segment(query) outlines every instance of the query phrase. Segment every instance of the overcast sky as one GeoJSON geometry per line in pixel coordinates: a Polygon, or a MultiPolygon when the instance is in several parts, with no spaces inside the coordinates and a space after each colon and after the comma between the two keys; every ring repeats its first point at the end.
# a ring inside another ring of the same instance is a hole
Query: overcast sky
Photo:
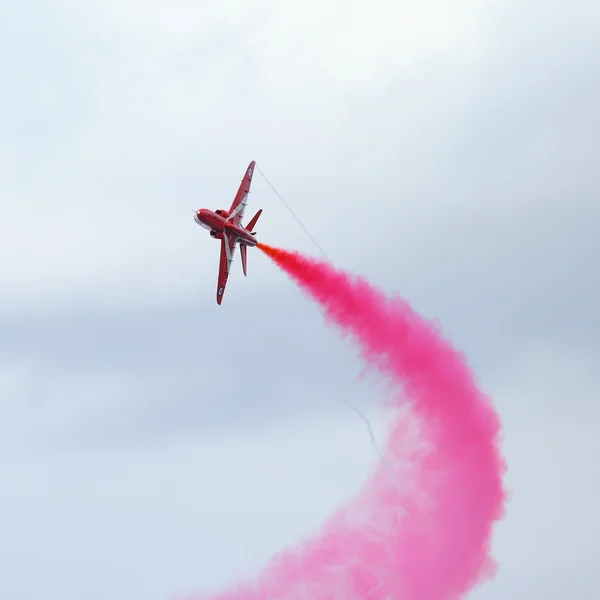
{"type": "MultiPolygon", "coordinates": [[[[361,368],[352,349],[324,326],[319,313],[259,251],[249,251],[249,278],[243,278],[238,257],[221,308],[215,302],[219,247],[192,219],[196,208],[228,208],[248,162],[253,158],[338,266],[363,274],[387,290],[400,292],[421,312],[436,319],[470,359],[482,387],[493,397],[504,423],[510,499],[506,518],[495,531],[494,550],[500,565],[497,579],[471,594],[474,600],[598,598],[599,390],[600,167],[597,146],[600,133],[600,6],[597,1],[425,0],[421,2],[306,0],[302,3],[230,0],[161,2],[154,0],[3,0],[0,9],[0,595],[8,600],[164,600],[173,595],[218,589],[235,578],[255,574],[274,552],[315,532],[327,515],[355,494],[376,460],[363,424],[341,401],[359,402],[383,436],[384,424],[376,406],[382,390],[356,380],[361,368]]],[[[314,253],[310,241],[258,173],[246,215],[265,209],[257,228],[261,240],[314,253]]]]}

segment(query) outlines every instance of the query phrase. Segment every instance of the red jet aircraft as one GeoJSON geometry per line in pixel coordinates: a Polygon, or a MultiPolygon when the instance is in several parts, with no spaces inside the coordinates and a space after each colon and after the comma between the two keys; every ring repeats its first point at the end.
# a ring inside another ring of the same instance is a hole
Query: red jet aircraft
{"type": "Polygon", "coordinates": [[[262,213],[262,209],[258,210],[247,226],[242,226],[241,222],[245,211],[255,165],[253,160],[248,167],[229,210],[221,209],[214,211],[207,209],[200,209],[196,211],[194,218],[197,224],[209,230],[212,238],[221,240],[220,262],[217,287],[217,304],[221,304],[233,260],[236,244],[239,244],[242,262],[243,273],[247,277],[247,246],[256,246],[257,242],[255,237],[256,232],[252,231],[262,213]]]}

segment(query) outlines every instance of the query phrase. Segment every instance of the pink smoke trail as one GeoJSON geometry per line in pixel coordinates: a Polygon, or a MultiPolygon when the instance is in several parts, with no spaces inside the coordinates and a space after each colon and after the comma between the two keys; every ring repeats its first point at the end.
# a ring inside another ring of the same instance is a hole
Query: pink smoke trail
{"type": "Polygon", "coordinates": [[[497,446],[500,430],[500,420],[486,397],[478,390],[465,359],[443,339],[436,326],[417,315],[403,298],[386,296],[363,279],[339,271],[324,262],[260,244],[260,248],[309,295],[323,306],[326,320],[354,339],[367,366],[375,369],[398,384],[397,405],[407,403],[419,424],[420,445],[411,440],[405,416],[399,416],[389,437],[386,458],[395,467],[398,479],[395,483],[382,464],[367,483],[358,498],[324,523],[321,533],[294,549],[287,549],[276,555],[255,582],[238,585],[213,597],[213,600],[322,599],[356,600],[360,599],[451,600],[463,597],[477,583],[494,575],[495,566],[489,554],[493,523],[503,516],[505,495],[501,481],[505,467],[497,446]]]}

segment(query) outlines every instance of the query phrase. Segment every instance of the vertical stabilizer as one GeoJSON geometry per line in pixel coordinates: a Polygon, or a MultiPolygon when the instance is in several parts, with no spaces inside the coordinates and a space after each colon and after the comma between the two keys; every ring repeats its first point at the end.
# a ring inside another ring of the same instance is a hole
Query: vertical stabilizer
{"type": "Polygon", "coordinates": [[[262,212],[262,209],[259,209],[258,211],[251,220],[245,228],[252,233],[253,228],[255,227],[258,220],[262,212]]]}

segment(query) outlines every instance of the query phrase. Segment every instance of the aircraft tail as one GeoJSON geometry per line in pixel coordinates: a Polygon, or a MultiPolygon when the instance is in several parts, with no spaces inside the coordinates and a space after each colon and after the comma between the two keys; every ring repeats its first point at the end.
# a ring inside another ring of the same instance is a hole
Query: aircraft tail
{"type": "Polygon", "coordinates": [[[243,272],[244,276],[247,276],[247,246],[243,244],[240,244],[239,248],[240,250],[241,260],[243,272]]]}
{"type": "Polygon", "coordinates": [[[249,231],[254,235],[256,233],[252,231],[256,224],[262,212],[262,209],[259,209],[257,213],[253,217],[245,228],[249,231]]]}
{"type": "MultiPolygon", "coordinates": [[[[244,276],[247,276],[247,247],[244,243],[240,243],[240,250],[242,267],[244,276]]],[[[253,230],[262,212],[262,209],[259,209],[255,215],[245,227],[245,229],[253,235],[256,233],[253,230]]]]}

